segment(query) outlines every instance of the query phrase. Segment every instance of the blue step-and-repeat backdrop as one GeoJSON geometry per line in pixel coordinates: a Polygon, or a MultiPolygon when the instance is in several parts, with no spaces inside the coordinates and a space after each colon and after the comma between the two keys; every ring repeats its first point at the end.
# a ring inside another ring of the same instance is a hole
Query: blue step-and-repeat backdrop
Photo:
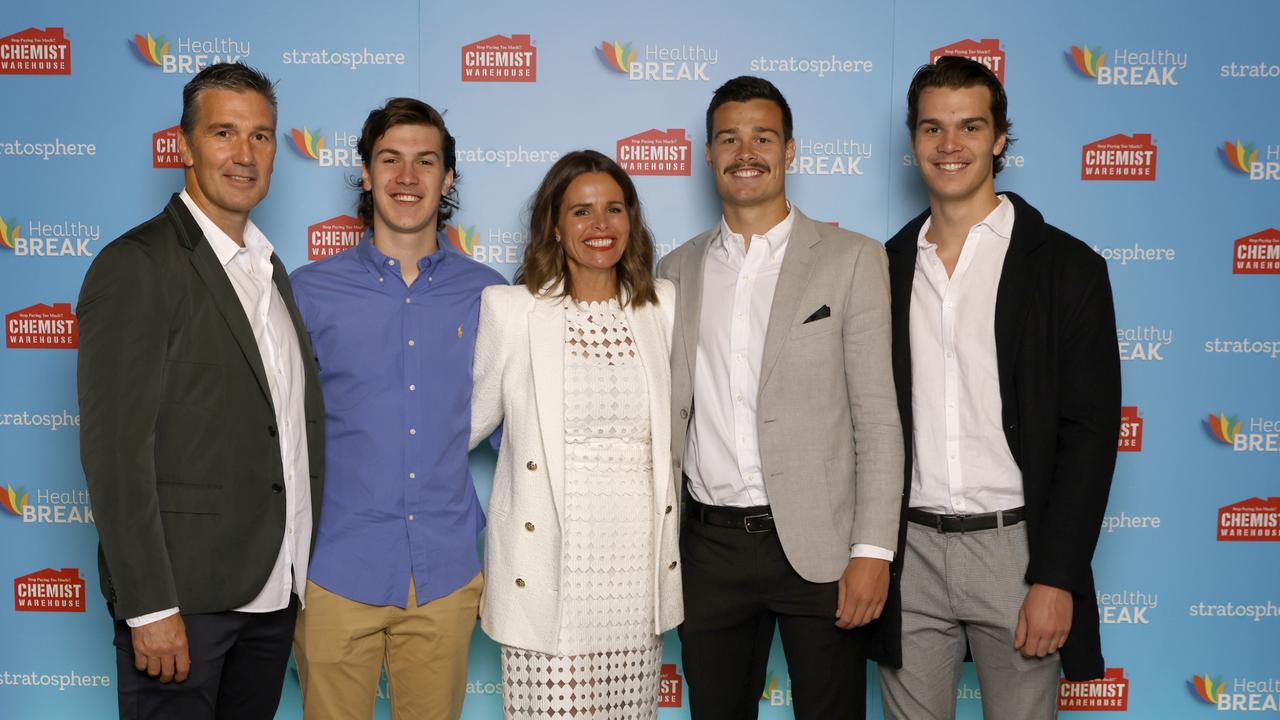
{"type": "MultiPolygon", "coordinates": [[[[789,197],[809,215],[883,239],[926,206],[904,126],[906,84],[915,68],[944,53],[971,56],[991,66],[1007,85],[1016,142],[996,186],[1017,191],[1108,260],[1115,293],[1124,370],[1124,420],[1118,467],[1095,564],[1108,675],[1101,682],[1061,686],[1061,709],[1156,719],[1276,714],[1280,696],[1280,320],[1280,5],[1270,2],[1103,2],[975,4],[881,0],[647,2],[623,6],[581,1],[448,3],[425,0],[169,3],[16,0],[0,18],[0,306],[6,325],[0,365],[0,718],[53,720],[115,717],[115,676],[110,621],[97,588],[95,527],[78,457],[74,304],[84,271],[106,242],[156,212],[182,184],[175,141],[182,85],[206,63],[239,58],[279,80],[278,150],[271,193],[253,215],[290,269],[341,250],[358,238],[348,178],[359,172],[355,141],[367,111],[394,95],[415,95],[442,109],[458,141],[462,207],[446,233],[449,244],[511,277],[526,241],[522,213],[542,174],[566,150],[593,147],[616,157],[634,176],[662,253],[718,221],[718,203],[703,159],[705,107],[715,86],[739,74],[759,74],[781,87],[794,109],[797,153],[789,178],[789,197]]],[[[476,630],[465,718],[501,717],[496,647],[476,630]]],[[[661,718],[687,717],[678,642],[672,633],[666,647],[661,718]]],[[[790,680],[777,645],[761,697],[762,718],[789,717],[790,680]]],[[[957,689],[961,718],[980,718],[980,689],[971,670],[957,689]]],[[[482,499],[487,498],[493,455],[477,453],[472,462],[482,499]]],[[[291,674],[278,718],[301,717],[296,680],[291,674]]],[[[880,699],[872,681],[871,717],[880,717],[880,699]]]]}

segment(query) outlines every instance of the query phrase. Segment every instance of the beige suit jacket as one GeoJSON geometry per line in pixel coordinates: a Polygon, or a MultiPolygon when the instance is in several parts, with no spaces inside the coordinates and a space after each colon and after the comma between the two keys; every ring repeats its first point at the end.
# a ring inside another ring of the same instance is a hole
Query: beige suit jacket
{"type": "MultiPolygon", "coordinates": [[[[781,543],[792,567],[809,582],[837,581],[848,564],[852,544],[866,543],[896,551],[902,490],[903,445],[893,379],[887,262],[883,246],[867,237],[814,221],[798,211],[777,283],[765,339],[758,396],[756,428],[765,483],[781,543]],[[825,305],[830,316],[805,322],[825,305]]],[[[695,410],[693,383],[698,344],[705,256],[720,232],[718,226],[675,249],[659,263],[658,276],[672,280],[677,290],[677,310],[672,345],[672,451],[674,475],[680,475],[690,418],[695,410]]]]}

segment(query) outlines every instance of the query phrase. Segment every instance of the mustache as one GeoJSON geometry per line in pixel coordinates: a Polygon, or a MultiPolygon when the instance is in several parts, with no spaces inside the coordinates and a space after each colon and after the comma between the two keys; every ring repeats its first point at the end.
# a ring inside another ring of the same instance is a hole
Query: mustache
{"type": "Polygon", "coordinates": [[[735,164],[726,169],[725,174],[731,174],[743,169],[754,169],[765,173],[770,172],[770,168],[766,163],[757,161],[749,161],[735,164]]]}

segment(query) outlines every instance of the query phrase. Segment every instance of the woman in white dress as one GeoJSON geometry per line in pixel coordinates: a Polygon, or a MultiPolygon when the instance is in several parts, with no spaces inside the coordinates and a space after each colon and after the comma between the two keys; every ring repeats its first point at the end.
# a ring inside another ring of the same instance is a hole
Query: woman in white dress
{"type": "Polygon", "coordinates": [[[565,155],[548,172],[532,201],[528,245],[514,287],[490,286],[483,294],[476,346],[471,443],[473,447],[504,423],[489,509],[485,556],[486,587],[481,612],[483,630],[501,645],[504,715],[509,718],[653,718],[656,714],[663,633],[683,620],[677,536],[679,488],[670,458],[670,341],[674,316],[673,285],[653,277],[654,248],[632,180],[612,159],[592,150],[565,155]]]}

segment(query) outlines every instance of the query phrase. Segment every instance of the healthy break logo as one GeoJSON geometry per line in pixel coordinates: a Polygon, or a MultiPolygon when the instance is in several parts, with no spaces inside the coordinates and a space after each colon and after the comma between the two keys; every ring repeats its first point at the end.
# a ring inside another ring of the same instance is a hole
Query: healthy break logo
{"type": "Polygon", "coordinates": [[[1255,712],[1277,712],[1280,708],[1280,678],[1273,677],[1264,679],[1236,678],[1226,681],[1220,676],[1205,675],[1193,675],[1187,686],[1192,698],[1201,703],[1215,706],[1218,711],[1255,712]]]}
{"type": "Polygon", "coordinates": [[[718,48],[695,45],[664,46],[645,44],[638,50],[632,42],[604,41],[596,50],[597,56],[607,69],[626,76],[633,81],[710,81],[709,72],[711,67],[718,63],[718,48]]]}
{"type": "Polygon", "coordinates": [[[1271,453],[1280,452],[1280,420],[1257,417],[1248,418],[1248,424],[1237,415],[1228,416],[1224,411],[1216,415],[1210,414],[1202,421],[1202,425],[1212,440],[1229,446],[1236,452],[1262,452],[1271,453]]]}
{"type": "Polygon", "coordinates": [[[467,227],[451,224],[446,226],[445,234],[451,246],[458,251],[478,261],[491,265],[518,265],[521,261],[524,250],[526,233],[522,231],[508,231],[500,229],[490,229],[487,233],[486,237],[482,238],[475,225],[467,227]]]}
{"type": "Polygon", "coordinates": [[[33,27],[0,38],[0,75],[69,75],[71,71],[71,47],[62,27],[49,27],[42,30],[33,27]]]}
{"type": "Polygon", "coordinates": [[[1233,141],[1229,140],[1224,141],[1220,149],[1220,156],[1230,170],[1247,176],[1251,181],[1280,181],[1280,145],[1268,145],[1262,148],[1252,143],[1246,143],[1237,138],[1233,141]],[[1261,159],[1259,157],[1259,152],[1264,152],[1261,159]]]}
{"type": "Polygon", "coordinates": [[[61,258],[76,257],[92,257],[94,253],[90,243],[96,243],[101,237],[101,226],[76,221],[62,220],[58,222],[47,222],[40,220],[29,220],[24,223],[14,217],[7,218],[0,214],[0,246],[12,251],[15,257],[61,258]]]}
{"type": "Polygon", "coordinates": [[[315,162],[321,167],[361,168],[362,159],[357,149],[359,135],[340,132],[332,134],[332,142],[323,134],[323,130],[318,128],[313,132],[305,125],[301,128],[291,128],[288,134],[288,143],[298,157],[315,162]]]}
{"type": "Polygon", "coordinates": [[[179,35],[173,42],[162,35],[146,34],[135,34],[128,43],[139,60],[148,67],[161,69],[164,74],[195,74],[209,65],[247,61],[251,54],[250,42],[225,37],[199,38],[179,35]]]}
{"type": "Polygon", "coordinates": [[[619,165],[631,176],[691,176],[692,145],[683,128],[663,130],[652,129],[618,140],[616,144],[616,158],[619,165]]]}
{"type": "Polygon", "coordinates": [[[1107,52],[1101,46],[1073,45],[1067,55],[1067,61],[1080,77],[1085,78],[1100,86],[1179,86],[1178,76],[1188,65],[1188,53],[1164,48],[1155,48],[1139,50],[1123,49],[1107,52]]]}
{"type": "Polygon", "coordinates": [[[1005,81],[1005,66],[1006,54],[1001,48],[999,39],[985,38],[977,41],[966,39],[930,51],[929,64],[935,64],[941,57],[952,56],[967,58],[983,64],[995,74],[1002,85],[1005,81]]]}
{"type": "Polygon", "coordinates": [[[530,34],[516,34],[510,36],[496,35],[461,47],[461,81],[466,82],[537,82],[537,49],[533,44],[530,34]]]}

